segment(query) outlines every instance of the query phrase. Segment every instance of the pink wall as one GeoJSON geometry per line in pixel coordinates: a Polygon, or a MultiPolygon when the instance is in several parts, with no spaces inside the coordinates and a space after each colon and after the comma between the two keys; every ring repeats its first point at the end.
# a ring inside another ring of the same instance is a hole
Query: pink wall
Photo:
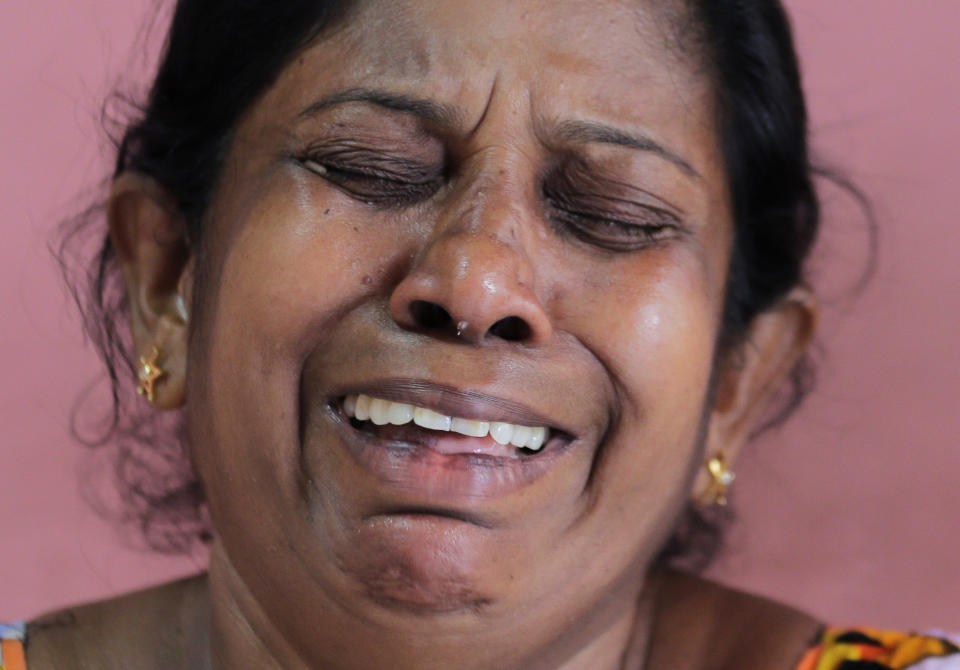
{"type": "MultiPolygon", "coordinates": [[[[828,234],[817,267],[828,298],[822,340],[827,352],[820,388],[807,407],[786,429],[759,442],[741,465],[737,484],[741,521],[733,531],[731,549],[714,570],[716,577],[789,601],[836,621],[910,626],[938,624],[960,630],[960,538],[956,521],[960,512],[960,353],[960,265],[954,260],[960,243],[957,153],[960,149],[960,47],[953,36],[960,23],[960,3],[931,0],[792,0],[813,111],[814,142],[822,159],[845,168],[873,196],[882,223],[880,270],[865,294],[852,304],[843,293],[863,254],[862,226],[850,207],[833,198],[827,225],[845,231],[828,234]]],[[[130,76],[127,57],[147,0],[33,0],[0,4],[0,220],[5,222],[0,254],[0,308],[5,317],[0,333],[0,524],[6,540],[0,563],[0,619],[29,616],[50,607],[111,594],[197,569],[195,562],[140,553],[121,546],[114,531],[90,511],[79,497],[76,469],[90,456],[68,438],[69,409],[81,388],[98,370],[91,351],[84,346],[46,248],[58,219],[75,208],[76,196],[103,175],[102,142],[95,119],[99,102],[119,75],[130,76]]]]}

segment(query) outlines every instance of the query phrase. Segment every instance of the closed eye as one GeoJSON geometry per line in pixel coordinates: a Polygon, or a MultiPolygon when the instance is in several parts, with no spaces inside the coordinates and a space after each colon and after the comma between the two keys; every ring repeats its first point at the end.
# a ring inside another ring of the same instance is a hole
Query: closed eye
{"type": "Polygon", "coordinates": [[[356,160],[344,160],[343,152],[336,152],[333,156],[329,154],[317,156],[309,155],[298,159],[302,166],[337,187],[348,195],[365,203],[380,207],[399,207],[408,206],[427,199],[438,190],[442,182],[441,171],[393,157],[361,162],[356,160]]]}
{"type": "Polygon", "coordinates": [[[545,197],[551,216],[557,226],[584,242],[603,248],[616,251],[629,251],[642,248],[671,239],[684,231],[678,219],[671,213],[652,206],[603,196],[570,196],[552,193],[550,189],[545,189],[545,197]]]}
{"type": "Polygon", "coordinates": [[[635,222],[629,222],[594,214],[558,210],[558,217],[576,237],[588,243],[613,250],[630,251],[669,239],[677,233],[677,228],[671,224],[661,223],[640,224],[635,222]]]}
{"type": "Polygon", "coordinates": [[[664,206],[660,206],[658,198],[642,189],[611,176],[603,176],[586,161],[573,156],[569,156],[548,175],[542,186],[542,195],[548,214],[557,229],[597,248],[615,251],[633,251],[671,240],[688,230],[679,217],[664,206]]]}

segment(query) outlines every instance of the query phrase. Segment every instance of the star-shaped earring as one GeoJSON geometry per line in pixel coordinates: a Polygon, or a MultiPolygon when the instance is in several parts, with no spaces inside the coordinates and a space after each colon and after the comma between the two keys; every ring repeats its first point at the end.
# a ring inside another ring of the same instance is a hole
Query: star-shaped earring
{"type": "Polygon", "coordinates": [[[139,359],[140,368],[138,372],[139,386],[137,393],[145,397],[151,403],[155,403],[155,387],[157,380],[166,375],[166,372],[157,364],[161,354],[159,347],[152,345],[149,356],[140,356],[139,359]]]}

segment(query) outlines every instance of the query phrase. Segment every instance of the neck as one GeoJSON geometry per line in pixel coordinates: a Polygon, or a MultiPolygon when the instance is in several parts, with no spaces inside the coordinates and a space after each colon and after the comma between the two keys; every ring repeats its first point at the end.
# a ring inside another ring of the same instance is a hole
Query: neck
{"type": "Polygon", "coordinates": [[[240,667],[293,670],[321,667],[330,670],[347,670],[389,667],[399,670],[429,667],[438,670],[496,668],[500,670],[642,670],[653,625],[655,592],[660,579],[656,576],[641,583],[636,579],[621,585],[583,617],[573,621],[548,643],[526,646],[515,636],[497,640],[478,628],[478,635],[443,635],[427,625],[423,634],[397,633],[354,618],[333,606],[321,617],[309,612],[313,634],[310,648],[298,648],[269,617],[229,561],[219,545],[212,552],[209,577],[210,618],[207,662],[190,666],[216,669],[240,667]]]}

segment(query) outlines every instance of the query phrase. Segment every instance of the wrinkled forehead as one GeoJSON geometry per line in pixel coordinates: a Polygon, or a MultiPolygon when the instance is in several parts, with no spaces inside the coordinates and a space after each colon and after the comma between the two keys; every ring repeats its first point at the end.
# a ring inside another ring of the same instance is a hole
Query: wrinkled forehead
{"type": "MultiPolygon", "coordinates": [[[[398,88],[432,87],[432,95],[454,101],[466,108],[483,106],[496,83],[527,90],[542,112],[564,105],[595,107],[607,115],[628,115],[639,108],[672,107],[668,114],[675,114],[678,102],[690,108],[706,103],[709,85],[700,71],[695,39],[686,39],[692,30],[682,1],[660,0],[370,0],[358,3],[333,34],[318,39],[316,58],[325,59],[325,75],[344,78],[357,85],[398,88]]],[[[555,110],[565,115],[574,110],[555,110]]]]}

